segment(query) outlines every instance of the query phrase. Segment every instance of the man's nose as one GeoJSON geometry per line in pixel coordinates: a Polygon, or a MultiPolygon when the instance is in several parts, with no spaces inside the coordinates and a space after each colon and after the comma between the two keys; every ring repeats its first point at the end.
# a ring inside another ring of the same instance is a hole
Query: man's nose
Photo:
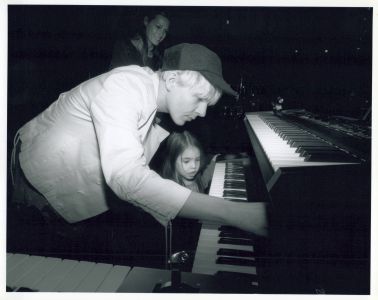
{"type": "Polygon", "coordinates": [[[196,113],[201,117],[205,117],[206,115],[207,107],[207,103],[205,102],[201,102],[198,106],[196,110],[196,113]]]}

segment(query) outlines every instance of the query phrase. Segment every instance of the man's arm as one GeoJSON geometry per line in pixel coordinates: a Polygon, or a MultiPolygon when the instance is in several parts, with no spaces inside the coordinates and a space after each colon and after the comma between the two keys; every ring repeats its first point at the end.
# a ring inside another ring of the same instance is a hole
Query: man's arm
{"type": "Polygon", "coordinates": [[[218,222],[222,224],[237,227],[244,230],[252,232],[258,235],[266,236],[268,232],[267,227],[267,219],[266,204],[261,202],[247,203],[227,201],[221,198],[209,196],[208,195],[192,192],[191,193],[178,215],[182,217],[197,219],[204,221],[211,221],[218,222]]]}

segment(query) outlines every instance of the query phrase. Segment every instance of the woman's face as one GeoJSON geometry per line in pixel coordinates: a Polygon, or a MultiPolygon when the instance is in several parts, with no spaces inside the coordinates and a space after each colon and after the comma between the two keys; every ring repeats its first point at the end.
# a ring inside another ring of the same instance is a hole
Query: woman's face
{"type": "Polygon", "coordinates": [[[176,169],[178,174],[185,179],[190,181],[194,179],[198,172],[200,167],[200,152],[198,148],[193,146],[189,146],[176,160],[176,169]]]}
{"type": "Polygon", "coordinates": [[[156,15],[154,19],[150,20],[146,17],[144,21],[144,23],[146,27],[146,34],[148,42],[155,46],[158,46],[164,39],[169,29],[170,22],[167,18],[161,15],[156,15]]]}

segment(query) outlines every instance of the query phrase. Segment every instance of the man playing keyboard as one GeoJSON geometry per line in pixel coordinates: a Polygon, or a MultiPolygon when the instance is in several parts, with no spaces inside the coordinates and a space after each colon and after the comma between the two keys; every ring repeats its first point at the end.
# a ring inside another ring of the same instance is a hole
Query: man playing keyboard
{"type": "Polygon", "coordinates": [[[177,216],[215,222],[236,227],[260,235],[267,235],[267,223],[264,203],[231,202],[224,199],[192,191],[170,180],[164,179],[147,166],[161,141],[168,135],[153,122],[156,112],[169,113],[173,121],[180,126],[199,117],[205,117],[207,107],[216,104],[222,93],[237,95],[223,79],[221,62],[217,54],[203,46],[195,44],[180,44],[166,50],[162,71],[154,72],[147,67],[132,66],[120,67],[91,79],[63,94],[42,113],[23,126],[18,132],[13,153],[13,170],[15,189],[13,201],[19,206],[36,207],[46,219],[59,219],[60,223],[69,226],[83,224],[100,216],[109,210],[105,189],[109,187],[118,198],[133,205],[148,213],[158,222],[164,226],[177,216]]]}

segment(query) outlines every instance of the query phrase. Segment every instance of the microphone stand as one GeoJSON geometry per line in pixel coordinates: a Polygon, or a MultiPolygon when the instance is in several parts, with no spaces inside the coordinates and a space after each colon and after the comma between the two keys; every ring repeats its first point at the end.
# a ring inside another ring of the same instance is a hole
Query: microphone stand
{"type": "Polygon", "coordinates": [[[189,255],[185,251],[181,251],[173,254],[170,258],[168,262],[170,266],[171,270],[171,280],[163,284],[157,284],[152,292],[163,293],[196,293],[200,290],[191,286],[181,281],[181,269],[180,267],[184,265],[189,257],[189,255]]]}

